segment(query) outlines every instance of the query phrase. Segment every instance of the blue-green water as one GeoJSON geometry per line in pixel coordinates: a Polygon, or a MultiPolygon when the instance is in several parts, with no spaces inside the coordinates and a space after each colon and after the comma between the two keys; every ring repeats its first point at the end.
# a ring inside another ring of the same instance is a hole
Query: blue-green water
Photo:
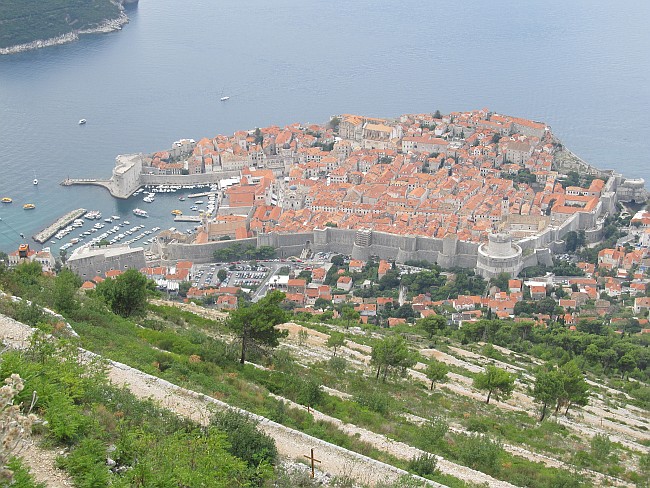
{"type": "Polygon", "coordinates": [[[173,141],[183,137],[198,138],[266,125],[299,122],[325,122],[332,113],[359,113],[386,117],[413,112],[466,110],[487,107],[494,111],[546,121],[571,150],[596,166],[650,179],[649,111],[650,102],[650,1],[599,2],[586,0],[537,2],[517,0],[488,2],[477,0],[449,3],[405,0],[400,2],[342,1],[319,2],[275,1],[141,0],[138,8],[129,12],[131,22],[120,32],[85,37],[75,43],[0,58],[0,196],[10,196],[15,203],[0,206],[0,249],[13,250],[20,240],[18,232],[30,236],[68,210],[79,207],[101,210],[105,216],[118,213],[132,217],[130,210],[138,205],[153,214],[147,225],[173,226],[169,210],[181,207],[176,195],[160,196],[148,207],[139,198],[118,202],[100,188],[58,186],[63,177],[109,177],[116,154],[168,148],[173,141]],[[36,210],[24,211],[23,203],[36,203],[36,210]],[[218,102],[223,93],[232,97],[227,103],[218,102]],[[84,127],[76,124],[81,117],[89,121],[84,127]],[[40,185],[31,185],[35,175],[40,185]]]}

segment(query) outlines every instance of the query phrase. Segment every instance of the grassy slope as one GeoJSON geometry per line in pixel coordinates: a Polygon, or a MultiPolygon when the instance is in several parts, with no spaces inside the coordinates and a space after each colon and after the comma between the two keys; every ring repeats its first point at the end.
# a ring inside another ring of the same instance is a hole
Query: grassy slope
{"type": "Polygon", "coordinates": [[[78,29],[90,28],[109,18],[117,18],[121,9],[107,0],[0,0],[0,48],[27,43],[40,39],[47,39],[71,32],[78,29]]]}

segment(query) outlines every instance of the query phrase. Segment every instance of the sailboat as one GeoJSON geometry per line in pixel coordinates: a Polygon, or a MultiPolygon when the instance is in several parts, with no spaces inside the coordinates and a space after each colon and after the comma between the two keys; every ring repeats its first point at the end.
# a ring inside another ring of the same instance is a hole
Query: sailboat
{"type": "Polygon", "coordinates": [[[223,89],[222,91],[220,101],[225,101],[229,100],[230,97],[228,96],[224,96],[223,93],[223,89]]]}

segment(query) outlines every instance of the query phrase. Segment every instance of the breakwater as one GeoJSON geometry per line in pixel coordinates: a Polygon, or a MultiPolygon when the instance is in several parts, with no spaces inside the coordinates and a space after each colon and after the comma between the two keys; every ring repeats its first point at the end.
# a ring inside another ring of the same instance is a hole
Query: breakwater
{"type": "Polygon", "coordinates": [[[174,217],[174,221],[177,222],[188,222],[201,223],[201,217],[197,216],[193,216],[191,215],[189,216],[179,215],[174,217]]]}
{"type": "Polygon", "coordinates": [[[52,237],[57,232],[68,225],[76,219],[84,215],[88,211],[84,208],[80,208],[69,212],[59,218],[52,224],[36,234],[32,238],[37,242],[42,244],[52,237]]]}

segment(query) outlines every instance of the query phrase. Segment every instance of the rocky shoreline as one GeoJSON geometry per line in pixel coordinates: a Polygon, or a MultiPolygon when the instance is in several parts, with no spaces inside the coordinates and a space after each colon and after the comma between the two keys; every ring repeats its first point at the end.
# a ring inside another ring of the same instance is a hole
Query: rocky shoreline
{"type": "Polygon", "coordinates": [[[95,27],[87,29],[80,29],[52,38],[44,40],[36,40],[29,43],[21,44],[4,48],[0,48],[0,55],[7,55],[14,54],[26,51],[64,44],[78,40],[80,35],[112,32],[117,30],[121,30],[122,26],[128,23],[129,20],[123,9],[117,18],[111,19],[107,19],[95,27]]]}

